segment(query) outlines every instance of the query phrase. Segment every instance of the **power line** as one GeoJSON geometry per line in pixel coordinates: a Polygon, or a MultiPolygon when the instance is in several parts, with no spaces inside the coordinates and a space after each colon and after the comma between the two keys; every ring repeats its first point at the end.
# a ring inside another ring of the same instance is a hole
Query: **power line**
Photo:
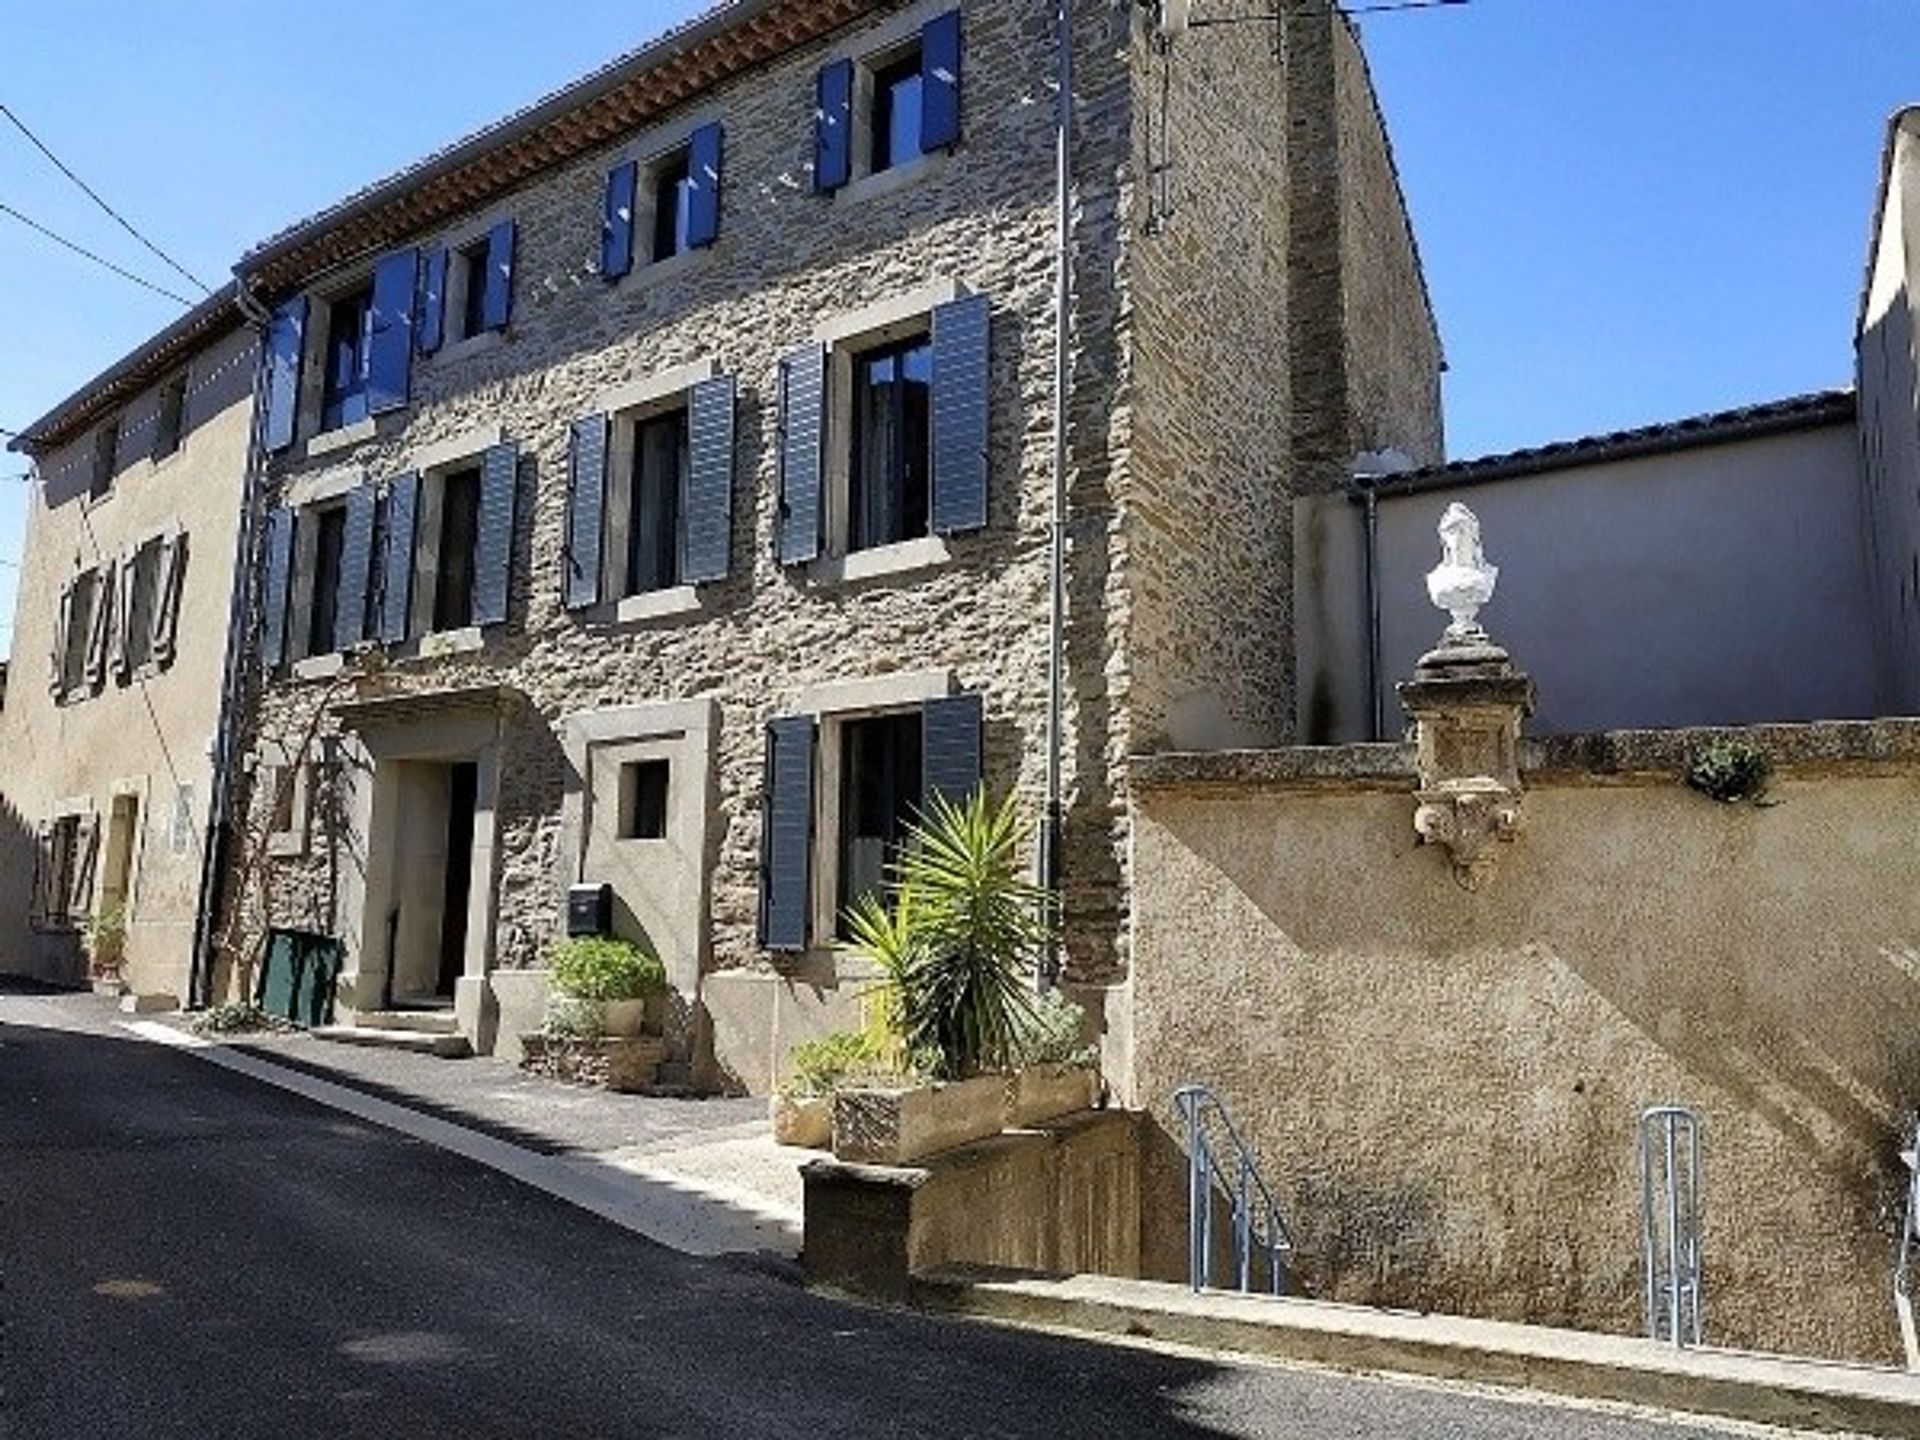
{"type": "Polygon", "coordinates": [[[204,294],[211,294],[209,287],[162,250],[108,203],[70,168],[5,104],[0,103],[0,113],[61,172],[144,247],[204,294]]]}
{"type": "Polygon", "coordinates": [[[0,203],[0,214],[5,214],[45,237],[98,265],[136,284],[160,294],[190,309],[195,302],[148,280],[109,261],[39,224],[10,206],[0,203]]]}

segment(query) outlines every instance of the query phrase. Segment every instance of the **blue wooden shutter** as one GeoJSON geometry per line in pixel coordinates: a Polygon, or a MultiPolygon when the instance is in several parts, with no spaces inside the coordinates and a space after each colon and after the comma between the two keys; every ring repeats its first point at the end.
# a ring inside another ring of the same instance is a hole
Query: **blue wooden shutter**
{"type": "Polygon", "coordinates": [[[373,308],[368,363],[367,397],[369,413],[377,414],[404,408],[409,400],[413,347],[412,320],[418,280],[419,254],[413,249],[386,255],[375,267],[372,304],[373,308]]]}
{"type": "Polygon", "coordinates": [[[854,67],[851,59],[842,59],[825,66],[819,73],[817,85],[815,191],[829,192],[846,184],[851,177],[853,154],[853,113],[854,67]]]}
{"type": "Polygon", "coordinates": [[[480,625],[503,623],[508,617],[518,478],[518,445],[512,441],[489,447],[483,459],[474,573],[473,622],[480,625]]]}
{"type": "Polygon", "coordinates": [[[768,723],[764,780],[760,931],[761,945],[775,951],[805,951],[810,940],[814,767],[817,730],[810,715],[776,718],[768,723]]]}
{"type": "Polygon", "coordinates": [[[443,343],[449,252],[443,246],[428,253],[423,264],[416,345],[422,355],[435,353],[443,343]]]}
{"type": "Polygon", "coordinates": [[[823,524],[823,487],[827,350],[817,343],[790,353],[781,361],[780,472],[779,559],[790,565],[811,560],[820,553],[823,524]]]}
{"type": "Polygon", "coordinates": [[[334,650],[345,652],[360,644],[365,634],[368,586],[371,564],[376,498],[374,487],[365,483],[347,495],[346,520],[339,569],[340,590],[335,615],[334,650]]]}
{"type": "Polygon", "coordinates": [[[719,236],[724,148],[723,126],[714,121],[695,130],[689,141],[689,175],[688,246],[701,248],[713,245],[719,236]]]}
{"type": "Polygon", "coordinates": [[[388,519],[386,553],[383,557],[382,608],[379,635],[384,643],[397,643],[408,639],[412,603],[419,490],[418,472],[404,472],[388,482],[388,519]]]}
{"type": "Polygon", "coordinates": [[[608,172],[605,189],[602,231],[601,273],[608,280],[616,279],[630,272],[633,264],[634,222],[637,198],[639,166],[637,161],[629,160],[608,172]]]}
{"type": "Polygon", "coordinates": [[[960,11],[954,9],[928,21],[922,30],[922,80],[921,151],[930,152],[953,146],[961,139],[962,101],[962,28],[960,11]]]}
{"type": "Polygon", "coordinates": [[[686,491],[682,507],[684,525],[683,582],[693,584],[724,580],[729,573],[735,448],[736,384],[733,376],[720,376],[694,385],[689,398],[689,457],[686,491]]]}
{"type": "Polygon", "coordinates": [[[487,330],[505,329],[511,317],[516,239],[516,224],[510,219],[497,223],[489,233],[482,322],[487,330]]]}
{"type": "Polygon", "coordinates": [[[291,507],[280,506],[270,516],[266,538],[266,569],[262,590],[262,622],[261,657],[263,666],[269,670],[276,669],[285,661],[288,624],[288,595],[292,568],[295,512],[291,507]]]}
{"type": "Polygon", "coordinates": [[[565,560],[564,595],[566,607],[576,609],[596,604],[601,596],[608,447],[610,420],[604,413],[578,418],[572,426],[568,498],[567,540],[565,560]]]}
{"type": "Polygon", "coordinates": [[[269,451],[279,452],[288,448],[294,439],[299,405],[301,372],[308,303],[306,295],[299,295],[286,300],[274,311],[268,334],[268,372],[266,387],[265,443],[269,451]]]}
{"type": "Polygon", "coordinates": [[[990,303],[987,296],[970,296],[935,308],[932,320],[932,528],[936,534],[946,535],[982,528],[987,524],[988,498],[990,303]]]}
{"type": "Polygon", "coordinates": [[[922,807],[930,806],[934,794],[940,794],[953,804],[964,805],[983,778],[983,701],[978,691],[926,701],[922,711],[922,807]]]}

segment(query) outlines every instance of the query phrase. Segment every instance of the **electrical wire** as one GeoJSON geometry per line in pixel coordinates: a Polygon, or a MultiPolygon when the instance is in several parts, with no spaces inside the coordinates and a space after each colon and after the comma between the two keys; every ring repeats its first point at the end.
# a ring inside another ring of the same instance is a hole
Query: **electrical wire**
{"type": "Polygon", "coordinates": [[[40,224],[8,205],[0,202],[0,214],[5,214],[45,237],[96,264],[134,283],[164,296],[190,309],[196,302],[145,279],[107,260],[40,224]]]}
{"type": "Polygon", "coordinates": [[[211,294],[210,288],[148,238],[107,202],[69,167],[4,103],[0,103],[0,113],[64,175],[145,248],[204,294],[211,294]]]}

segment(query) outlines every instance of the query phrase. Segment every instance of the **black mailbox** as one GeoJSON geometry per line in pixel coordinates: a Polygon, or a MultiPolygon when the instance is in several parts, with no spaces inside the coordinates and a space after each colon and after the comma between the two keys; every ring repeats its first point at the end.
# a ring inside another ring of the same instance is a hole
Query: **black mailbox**
{"type": "Polygon", "coordinates": [[[575,884],[568,889],[567,933],[570,937],[609,935],[612,930],[612,888],[610,884],[575,884]]]}

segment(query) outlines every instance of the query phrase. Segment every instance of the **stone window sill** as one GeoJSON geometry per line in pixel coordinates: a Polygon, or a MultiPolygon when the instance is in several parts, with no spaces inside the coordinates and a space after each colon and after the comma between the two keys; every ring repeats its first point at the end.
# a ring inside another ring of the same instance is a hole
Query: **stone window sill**
{"type": "Polygon", "coordinates": [[[351,424],[315,434],[307,442],[305,454],[308,459],[338,452],[374,439],[377,434],[377,423],[375,417],[369,416],[351,424]]]}
{"type": "Polygon", "coordinates": [[[489,353],[502,347],[505,342],[505,333],[499,330],[488,330],[444,345],[432,358],[435,363],[444,364],[457,362],[489,353]]]}
{"type": "Polygon", "coordinates": [[[919,182],[944,167],[948,159],[948,151],[934,151],[876,173],[870,173],[851,181],[833,194],[837,203],[851,204],[884,196],[919,182]]]}
{"type": "Polygon", "coordinates": [[[291,669],[292,678],[297,682],[305,682],[329,679],[339,674],[345,665],[345,657],[336,652],[307,656],[295,662],[291,669]]]}
{"type": "Polygon", "coordinates": [[[670,280],[695,267],[707,256],[711,246],[684,250],[667,258],[642,262],[636,255],[634,266],[618,281],[622,285],[645,286],[670,280]]]}
{"type": "Polygon", "coordinates": [[[943,537],[929,536],[821,559],[814,563],[809,577],[817,584],[851,584],[939,567],[952,561],[951,551],[943,537]]]}
{"type": "Polygon", "coordinates": [[[693,585],[683,585],[625,597],[614,606],[612,618],[615,623],[623,624],[668,619],[699,613],[702,607],[698,592],[693,585]]]}
{"type": "Polygon", "coordinates": [[[417,643],[415,658],[431,659],[481,651],[485,645],[482,628],[476,625],[454,630],[430,633],[421,637],[417,643]]]}
{"type": "Polygon", "coordinates": [[[267,841],[266,849],[269,857],[279,859],[303,857],[307,852],[307,843],[305,837],[296,833],[283,833],[270,836],[267,841]]]}

